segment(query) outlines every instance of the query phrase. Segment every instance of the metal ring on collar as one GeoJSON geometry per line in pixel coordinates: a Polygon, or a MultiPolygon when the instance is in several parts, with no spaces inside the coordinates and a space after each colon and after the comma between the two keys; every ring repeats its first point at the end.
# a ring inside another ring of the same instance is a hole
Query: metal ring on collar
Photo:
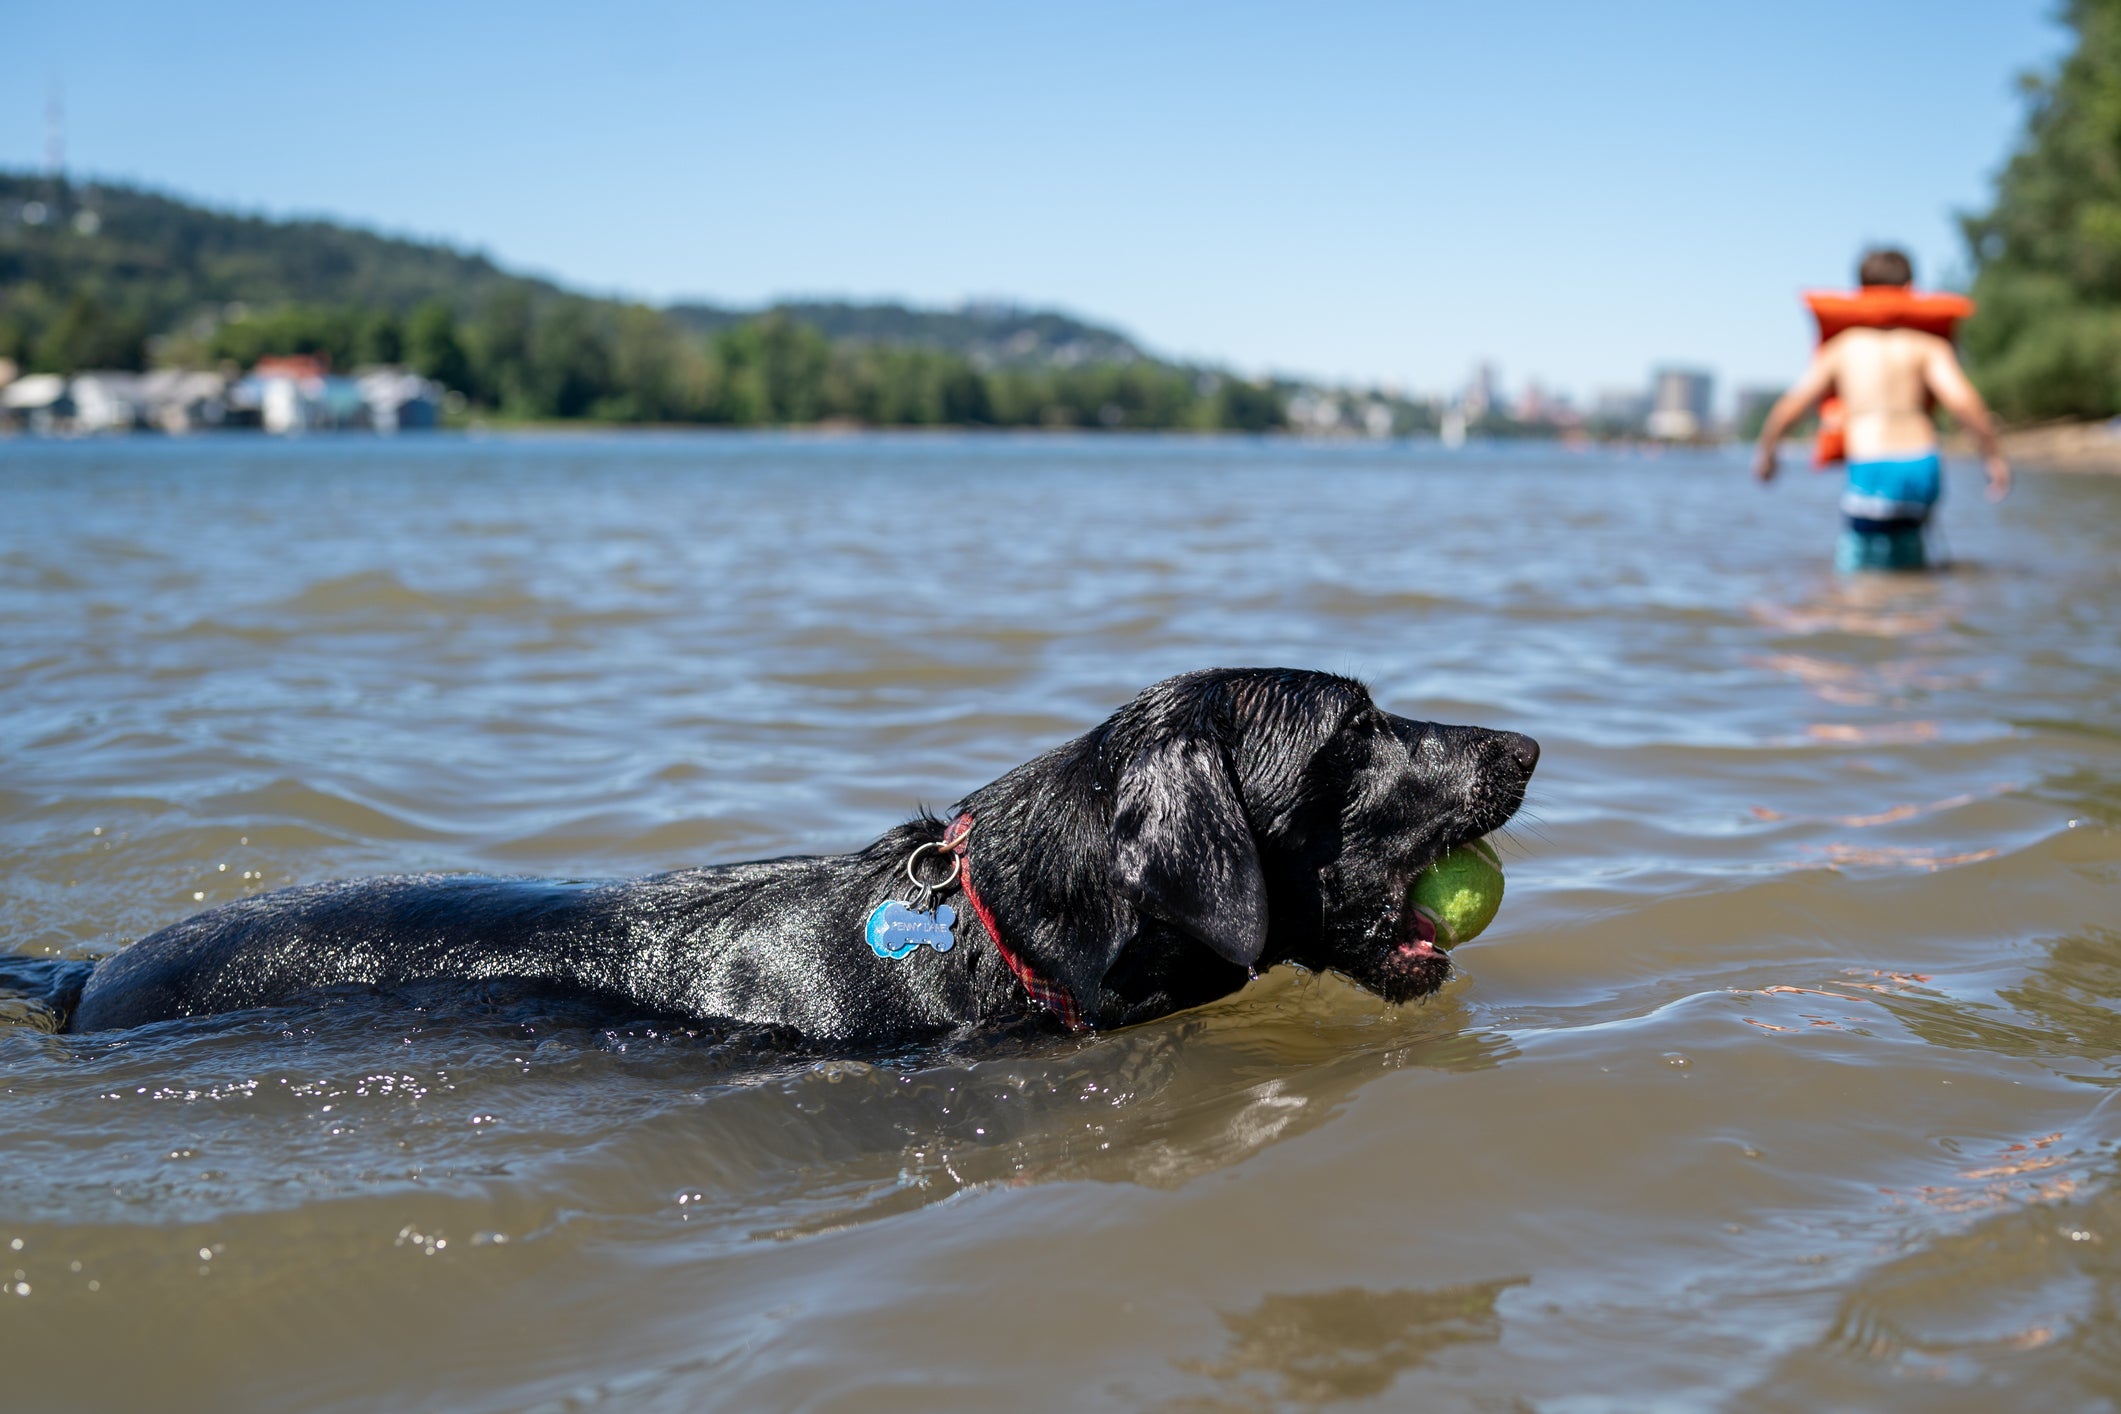
{"type": "Polygon", "coordinates": [[[962,858],[940,842],[930,842],[918,846],[908,857],[904,871],[910,883],[919,888],[933,892],[948,888],[958,880],[962,867],[962,858]],[[917,866],[922,857],[930,852],[948,856],[951,870],[944,878],[938,881],[925,880],[920,876],[917,866]]]}

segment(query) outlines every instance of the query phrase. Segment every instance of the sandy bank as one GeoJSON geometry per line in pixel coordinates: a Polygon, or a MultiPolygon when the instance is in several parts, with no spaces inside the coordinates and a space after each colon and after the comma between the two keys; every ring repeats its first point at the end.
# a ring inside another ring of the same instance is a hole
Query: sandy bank
{"type": "Polygon", "coordinates": [[[2058,422],[2008,430],[2001,434],[2002,449],[2013,462],[2033,467],[2070,472],[2121,474],[2121,420],[2110,422],[2058,422]]]}

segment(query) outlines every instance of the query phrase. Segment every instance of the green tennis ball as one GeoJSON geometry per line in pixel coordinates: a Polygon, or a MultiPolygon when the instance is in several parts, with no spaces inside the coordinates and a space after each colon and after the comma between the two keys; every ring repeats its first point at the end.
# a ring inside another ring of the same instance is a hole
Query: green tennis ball
{"type": "Polygon", "coordinates": [[[1447,949],[1477,936],[1494,920],[1504,893],[1504,879],[1497,853],[1484,839],[1451,850],[1416,878],[1410,893],[1410,904],[1434,925],[1436,947],[1447,949]]]}

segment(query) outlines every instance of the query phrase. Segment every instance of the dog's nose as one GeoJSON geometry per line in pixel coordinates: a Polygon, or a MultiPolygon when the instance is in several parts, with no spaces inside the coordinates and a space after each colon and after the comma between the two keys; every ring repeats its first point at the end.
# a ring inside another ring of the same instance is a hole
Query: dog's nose
{"type": "Polygon", "coordinates": [[[1513,758],[1527,776],[1533,772],[1540,758],[1541,750],[1539,743],[1531,737],[1516,733],[1505,733],[1511,754],[1513,758]]]}

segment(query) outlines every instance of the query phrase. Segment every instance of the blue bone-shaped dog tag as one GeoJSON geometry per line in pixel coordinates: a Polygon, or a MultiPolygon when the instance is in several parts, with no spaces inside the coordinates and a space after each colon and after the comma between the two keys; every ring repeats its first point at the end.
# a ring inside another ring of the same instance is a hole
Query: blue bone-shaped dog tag
{"type": "Polygon", "coordinates": [[[899,960],[908,956],[924,943],[939,953],[949,952],[954,945],[953,929],[956,916],[954,909],[946,904],[938,905],[932,913],[917,909],[902,901],[889,900],[876,907],[868,917],[865,933],[868,944],[879,958],[899,960]]]}

